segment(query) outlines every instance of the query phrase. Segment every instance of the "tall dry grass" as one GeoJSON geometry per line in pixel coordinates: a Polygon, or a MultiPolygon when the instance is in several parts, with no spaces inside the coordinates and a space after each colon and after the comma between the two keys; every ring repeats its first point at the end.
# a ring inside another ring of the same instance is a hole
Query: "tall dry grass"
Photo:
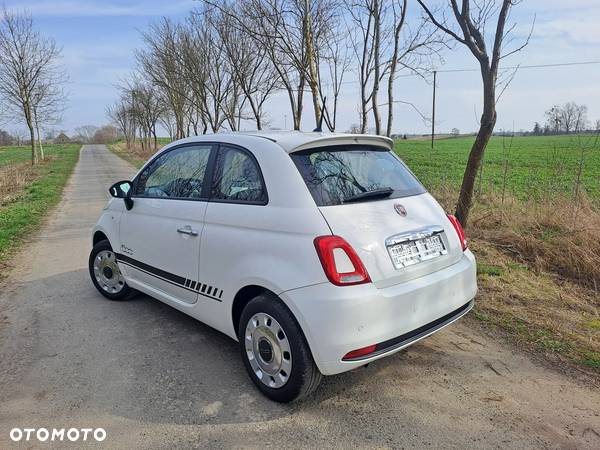
{"type": "Polygon", "coordinates": [[[555,196],[552,200],[538,201],[517,201],[513,197],[501,203],[500,199],[488,196],[480,200],[474,212],[472,221],[468,229],[472,236],[487,241],[533,269],[550,271],[597,291],[600,287],[600,212],[597,206],[580,194],[577,199],[555,196]]]}
{"type": "Polygon", "coordinates": [[[38,170],[28,162],[7,165],[0,168],[0,207],[6,205],[11,202],[22,193],[23,189],[31,182],[35,179],[38,170]]]}
{"type": "MultiPolygon", "coordinates": [[[[511,195],[491,192],[477,196],[466,231],[468,236],[486,242],[516,260],[526,264],[531,269],[541,271],[550,271],[600,293],[600,206],[592,201],[580,192],[576,197],[555,195],[542,200],[538,199],[525,201],[519,200],[511,195]]],[[[456,191],[449,187],[442,187],[433,193],[448,211],[452,211],[456,201],[456,191]]]]}

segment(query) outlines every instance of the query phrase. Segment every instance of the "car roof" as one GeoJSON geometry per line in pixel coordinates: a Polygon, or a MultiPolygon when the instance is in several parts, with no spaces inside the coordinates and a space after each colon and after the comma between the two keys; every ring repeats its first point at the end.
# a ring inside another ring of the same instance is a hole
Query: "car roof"
{"type": "Polygon", "coordinates": [[[374,145],[386,147],[391,150],[393,147],[393,140],[387,137],[374,135],[362,134],[335,133],[317,132],[287,131],[257,131],[255,132],[242,132],[224,133],[231,135],[253,136],[269,140],[276,143],[288,153],[321,146],[352,144],[374,145]]]}
{"type": "Polygon", "coordinates": [[[276,144],[288,153],[319,147],[334,145],[350,145],[355,144],[380,146],[389,150],[393,150],[393,140],[387,137],[374,135],[362,134],[335,133],[315,132],[288,131],[252,131],[248,132],[227,132],[188,137],[171,143],[161,149],[161,152],[178,144],[187,143],[209,141],[220,141],[230,143],[244,144],[253,139],[265,139],[276,144]]]}

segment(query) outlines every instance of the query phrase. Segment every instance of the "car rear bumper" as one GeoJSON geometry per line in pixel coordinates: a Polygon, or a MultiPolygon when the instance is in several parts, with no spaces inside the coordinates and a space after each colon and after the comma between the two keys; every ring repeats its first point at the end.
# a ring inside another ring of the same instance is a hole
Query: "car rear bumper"
{"type": "Polygon", "coordinates": [[[459,262],[444,269],[404,283],[378,290],[372,283],[356,286],[338,287],[328,283],[305,287],[284,292],[281,296],[300,322],[316,363],[323,374],[330,375],[347,371],[396,352],[456,321],[471,309],[477,291],[475,258],[468,249],[459,262]],[[346,360],[342,359],[348,352],[375,344],[376,348],[374,352],[365,356],[346,360]]]}

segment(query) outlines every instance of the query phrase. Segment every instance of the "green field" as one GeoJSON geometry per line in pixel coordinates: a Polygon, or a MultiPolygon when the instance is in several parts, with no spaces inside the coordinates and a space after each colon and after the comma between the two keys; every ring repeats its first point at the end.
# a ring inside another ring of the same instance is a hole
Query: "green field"
{"type": "MultiPolygon", "coordinates": [[[[590,197],[600,201],[600,141],[597,135],[569,135],[559,136],[492,137],[485,154],[483,170],[475,187],[485,193],[501,193],[505,186],[507,192],[521,199],[536,199],[557,194],[573,194],[579,176],[581,188],[587,192],[590,197]]],[[[409,166],[426,187],[433,191],[443,186],[459,190],[468,156],[474,137],[462,137],[436,140],[434,150],[429,140],[396,140],[396,152],[409,166]]]]}
{"type": "MultiPolygon", "coordinates": [[[[0,267],[21,242],[23,236],[27,236],[29,231],[36,229],[44,218],[45,214],[59,202],[64,187],[78,159],[80,146],[76,144],[50,145],[44,147],[47,159],[46,161],[35,166],[30,174],[32,178],[16,195],[4,204],[0,203],[0,267]]],[[[30,149],[26,147],[0,147],[0,169],[11,166],[11,171],[25,170],[30,158],[30,149]]]]}
{"type": "MultiPolygon", "coordinates": [[[[11,164],[15,164],[17,163],[31,161],[31,151],[30,147],[26,146],[14,146],[12,147],[0,147],[0,167],[2,167],[11,164]]],[[[48,146],[48,151],[52,151],[52,146],[48,146]]],[[[45,152],[47,147],[44,147],[45,152]]]]}

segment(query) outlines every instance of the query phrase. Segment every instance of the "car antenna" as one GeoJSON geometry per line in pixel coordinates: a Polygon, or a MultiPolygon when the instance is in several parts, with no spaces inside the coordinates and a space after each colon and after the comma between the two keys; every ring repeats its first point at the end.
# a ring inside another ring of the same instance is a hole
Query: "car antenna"
{"type": "Polygon", "coordinates": [[[324,116],[324,113],[326,109],[325,103],[326,101],[326,95],[323,99],[323,101],[321,111],[321,115],[319,119],[319,121],[316,128],[312,131],[315,132],[322,132],[322,124],[324,116]]]}

